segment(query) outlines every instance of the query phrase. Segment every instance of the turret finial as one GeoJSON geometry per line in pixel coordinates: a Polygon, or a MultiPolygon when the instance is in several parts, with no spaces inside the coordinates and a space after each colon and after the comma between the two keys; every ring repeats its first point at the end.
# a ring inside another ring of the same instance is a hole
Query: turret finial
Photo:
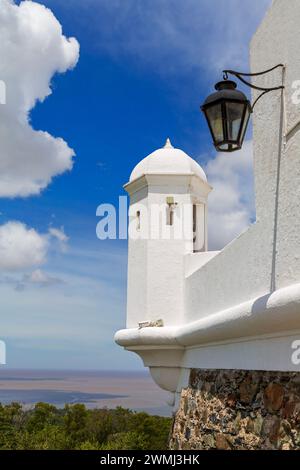
{"type": "Polygon", "coordinates": [[[173,148],[171,149],[175,148],[173,147],[169,138],[169,136],[166,140],[165,144],[163,148],[167,149],[170,148],[168,149],[173,148]]]}

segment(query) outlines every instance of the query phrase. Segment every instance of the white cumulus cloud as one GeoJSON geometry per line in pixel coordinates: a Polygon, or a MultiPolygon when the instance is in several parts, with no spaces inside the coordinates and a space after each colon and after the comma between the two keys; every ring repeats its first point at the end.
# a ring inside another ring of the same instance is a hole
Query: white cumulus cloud
{"type": "Polygon", "coordinates": [[[222,248],[249,226],[255,217],[253,166],[252,151],[252,141],[245,141],[242,150],[232,153],[218,153],[216,157],[208,162],[205,168],[209,183],[214,187],[209,197],[209,223],[209,248],[213,250],[222,248]]]}
{"type": "Polygon", "coordinates": [[[0,270],[5,271],[16,271],[40,265],[45,262],[48,248],[48,237],[40,234],[35,230],[19,222],[12,221],[0,226],[0,270]]]}
{"type": "Polygon", "coordinates": [[[25,274],[23,278],[23,285],[30,284],[34,284],[43,287],[59,284],[63,283],[64,282],[60,279],[52,276],[40,269],[35,270],[29,274],[25,274]]]}
{"type": "Polygon", "coordinates": [[[60,228],[50,227],[48,232],[50,236],[54,242],[56,241],[57,248],[63,253],[67,252],[68,246],[69,237],[66,234],[63,227],[60,228]]]}
{"type": "Polygon", "coordinates": [[[31,1],[24,1],[17,5],[11,0],[0,0],[0,79],[6,88],[6,104],[1,105],[0,120],[0,144],[1,148],[0,169],[0,197],[6,197],[27,196],[37,194],[51,182],[52,178],[72,168],[74,152],[62,138],[55,138],[45,131],[33,129],[30,123],[30,111],[35,105],[37,101],[43,101],[51,92],[51,79],[56,72],[62,73],[75,66],[79,56],[79,45],[75,38],[68,39],[63,35],[61,26],[51,11],[42,5],[31,1]]]}
{"type": "Polygon", "coordinates": [[[69,237],[65,234],[64,229],[62,226],[60,229],[52,227],[50,227],[49,230],[49,234],[61,242],[66,243],[69,239],[69,237]]]}

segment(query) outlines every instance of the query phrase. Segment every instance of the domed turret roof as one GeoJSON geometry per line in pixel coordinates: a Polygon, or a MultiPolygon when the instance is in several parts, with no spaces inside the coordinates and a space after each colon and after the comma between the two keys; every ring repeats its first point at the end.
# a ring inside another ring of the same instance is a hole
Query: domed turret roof
{"type": "Polygon", "coordinates": [[[153,152],[137,164],[130,176],[130,182],[135,180],[144,175],[154,174],[158,174],[162,175],[166,174],[175,175],[195,175],[207,183],[207,179],[204,171],[200,165],[183,151],[172,146],[169,138],[168,137],[164,147],[153,152]]]}

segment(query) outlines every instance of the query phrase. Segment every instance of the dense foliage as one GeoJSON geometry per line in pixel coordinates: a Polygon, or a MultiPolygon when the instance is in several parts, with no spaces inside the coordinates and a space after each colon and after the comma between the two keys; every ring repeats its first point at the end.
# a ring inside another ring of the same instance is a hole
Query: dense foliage
{"type": "Polygon", "coordinates": [[[87,410],[83,404],[66,405],[64,409],[60,409],[45,403],[38,403],[32,410],[24,410],[20,404],[13,403],[5,406],[0,405],[0,450],[9,450],[13,449],[20,450],[28,449],[39,450],[66,450],[70,449],[87,450],[162,450],[167,448],[167,443],[171,422],[170,418],[165,418],[157,416],[151,416],[145,413],[139,413],[124,409],[120,407],[114,410],[102,409],[87,410]]]}

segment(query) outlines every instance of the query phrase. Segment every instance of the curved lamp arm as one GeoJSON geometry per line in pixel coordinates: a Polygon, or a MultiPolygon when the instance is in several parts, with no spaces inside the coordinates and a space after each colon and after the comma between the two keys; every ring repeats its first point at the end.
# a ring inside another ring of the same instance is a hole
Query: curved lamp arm
{"type": "Polygon", "coordinates": [[[251,88],[255,89],[256,90],[262,91],[262,92],[254,102],[252,106],[252,110],[260,98],[267,93],[277,90],[281,90],[285,88],[283,85],[275,87],[269,88],[261,87],[254,85],[243,78],[244,77],[249,77],[260,76],[271,72],[276,69],[280,67],[281,67],[283,70],[285,66],[283,64],[279,64],[267,70],[261,72],[255,73],[245,73],[239,72],[232,70],[223,70],[223,76],[224,80],[228,80],[228,76],[229,74],[234,76],[240,80],[243,83],[251,88]]]}

